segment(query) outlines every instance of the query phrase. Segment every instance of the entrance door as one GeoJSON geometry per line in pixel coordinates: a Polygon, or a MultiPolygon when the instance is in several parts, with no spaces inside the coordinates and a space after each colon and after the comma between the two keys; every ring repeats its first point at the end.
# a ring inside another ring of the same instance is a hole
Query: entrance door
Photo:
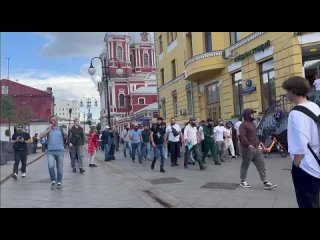
{"type": "Polygon", "coordinates": [[[212,118],[215,121],[221,118],[220,99],[219,86],[218,82],[215,83],[207,86],[206,90],[207,94],[207,116],[208,118],[212,118]]]}

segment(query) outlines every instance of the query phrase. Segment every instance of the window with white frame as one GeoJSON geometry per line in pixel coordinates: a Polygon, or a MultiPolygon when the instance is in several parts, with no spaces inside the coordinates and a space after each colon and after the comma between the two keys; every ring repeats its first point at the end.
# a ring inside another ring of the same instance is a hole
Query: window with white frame
{"type": "Polygon", "coordinates": [[[148,67],[149,65],[149,55],[146,53],[144,53],[144,67],[148,67]]]}
{"type": "Polygon", "coordinates": [[[8,93],[9,87],[7,86],[2,86],[2,95],[8,95],[8,93]]]}
{"type": "Polygon", "coordinates": [[[123,51],[122,53],[123,50],[121,46],[118,46],[117,49],[117,59],[120,61],[124,60],[123,59],[123,51]]]}
{"type": "Polygon", "coordinates": [[[144,105],[145,103],[145,98],[138,98],[138,104],[140,105],[144,105]]]}
{"type": "Polygon", "coordinates": [[[119,107],[125,107],[125,97],[124,93],[120,93],[119,96],[119,107]]]}

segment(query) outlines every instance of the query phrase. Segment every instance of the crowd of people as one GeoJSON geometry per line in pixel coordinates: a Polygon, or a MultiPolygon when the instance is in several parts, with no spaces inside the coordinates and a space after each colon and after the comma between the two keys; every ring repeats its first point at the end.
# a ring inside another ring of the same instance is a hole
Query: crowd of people
{"type": "MultiPolygon", "coordinates": [[[[165,173],[164,162],[170,154],[171,167],[179,167],[178,159],[182,156],[181,147],[185,149],[183,164],[184,168],[188,170],[190,164],[197,162],[201,171],[206,170],[206,161],[209,153],[215,165],[220,165],[225,162],[228,155],[233,158],[237,158],[242,154],[242,162],[240,172],[240,186],[244,188],[251,188],[247,180],[247,172],[251,162],[255,165],[265,189],[272,189],[278,187],[267,179],[265,162],[257,145],[255,110],[248,108],[243,111],[242,116],[234,125],[231,121],[225,123],[220,118],[215,125],[212,119],[203,120],[198,124],[193,116],[182,128],[172,117],[170,124],[164,123],[162,118],[158,116],[157,123],[150,129],[148,125],[142,126],[134,125],[132,129],[128,126],[120,133],[108,126],[99,134],[93,126],[89,133],[86,137],[83,130],[78,119],[74,119],[74,125],[68,130],[58,125],[58,119],[55,115],[49,118],[50,126],[39,136],[43,151],[47,150],[48,165],[51,182],[51,188],[62,188],[63,172],[63,162],[66,145],[69,149],[72,167],[75,174],[78,168],[80,174],[84,174],[84,143],[88,142],[88,153],[90,157],[89,167],[98,167],[95,163],[95,156],[98,149],[104,150],[105,161],[114,160],[114,152],[119,150],[119,144],[123,144],[123,156],[127,157],[127,149],[133,163],[138,160],[141,165],[144,159],[151,161],[151,169],[154,170],[156,162],[160,157],[160,172],[165,173]]],[[[320,109],[318,105],[307,100],[307,95],[311,88],[307,80],[301,77],[294,76],[284,82],[283,87],[287,92],[288,100],[296,104],[299,108],[294,108],[289,115],[288,128],[288,138],[289,152],[293,161],[292,176],[299,207],[320,208],[319,194],[320,190],[320,141],[319,137],[320,109]]],[[[19,165],[21,161],[21,176],[26,177],[27,143],[31,139],[29,134],[23,131],[23,126],[17,126],[17,132],[13,134],[11,142],[13,144],[15,160],[12,177],[17,180],[19,165]]],[[[37,134],[33,138],[33,152],[35,152],[39,140],[37,134]]]]}

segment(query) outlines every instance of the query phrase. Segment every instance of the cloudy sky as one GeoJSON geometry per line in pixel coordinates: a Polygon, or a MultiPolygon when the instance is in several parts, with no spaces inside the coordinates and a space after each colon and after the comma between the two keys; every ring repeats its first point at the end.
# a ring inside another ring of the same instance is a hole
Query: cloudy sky
{"type": "MultiPolygon", "coordinates": [[[[8,77],[8,62],[7,58],[10,57],[9,79],[41,90],[45,90],[49,86],[53,88],[54,95],[57,100],[63,99],[76,100],[80,101],[81,97],[95,97],[99,100],[99,95],[97,91],[97,83],[100,78],[101,68],[97,69],[97,75],[93,79],[87,72],[90,61],[92,57],[99,56],[104,48],[104,38],[105,32],[43,32],[39,33],[23,32],[1,32],[1,79],[8,77]]],[[[99,117],[99,109],[92,109],[94,119],[99,117]]],[[[99,61],[95,60],[95,66],[99,68],[99,61]]],[[[87,111],[84,107],[81,111],[87,111]]]]}

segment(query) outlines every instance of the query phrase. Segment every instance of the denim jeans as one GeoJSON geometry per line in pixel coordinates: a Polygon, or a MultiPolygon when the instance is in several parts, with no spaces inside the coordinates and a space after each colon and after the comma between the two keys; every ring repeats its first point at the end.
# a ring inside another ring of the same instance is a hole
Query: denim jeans
{"type": "Polygon", "coordinates": [[[137,151],[139,162],[142,162],[141,146],[141,142],[137,143],[131,143],[132,147],[132,158],[133,162],[135,159],[135,155],[136,149],[137,151]]]}
{"type": "Polygon", "coordinates": [[[159,156],[159,153],[161,158],[160,164],[160,168],[163,169],[164,165],[164,158],[165,160],[164,153],[164,144],[156,144],[155,152],[155,156],[152,163],[153,167],[154,165],[157,160],[159,156]]]}
{"type": "Polygon", "coordinates": [[[52,151],[48,152],[47,156],[48,160],[48,165],[50,177],[51,181],[54,181],[62,183],[63,173],[63,166],[64,154],[64,150],[60,150],[62,151],[52,151]],[[57,174],[56,176],[55,167],[57,168],[57,174]]]}
{"type": "Polygon", "coordinates": [[[15,151],[14,154],[14,160],[15,160],[13,168],[13,173],[14,173],[18,174],[18,170],[20,161],[21,161],[21,166],[22,164],[21,171],[22,173],[26,173],[27,154],[27,152],[25,151],[15,151]]]}
{"type": "Polygon", "coordinates": [[[108,159],[110,154],[109,155],[111,147],[111,142],[110,144],[106,144],[104,145],[105,157],[105,161],[106,161],[110,160],[108,159]]]}
{"type": "Polygon", "coordinates": [[[142,143],[141,152],[142,150],[142,156],[144,156],[148,158],[149,160],[150,158],[150,142],[144,143],[146,142],[142,143]]]}
{"type": "Polygon", "coordinates": [[[128,147],[129,150],[129,154],[131,158],[132,153],[131,149],[131,145],[129,141],[125,141],[123,145],[123,149],[124,157],[126,157],[126,150],[128,147]]]}

